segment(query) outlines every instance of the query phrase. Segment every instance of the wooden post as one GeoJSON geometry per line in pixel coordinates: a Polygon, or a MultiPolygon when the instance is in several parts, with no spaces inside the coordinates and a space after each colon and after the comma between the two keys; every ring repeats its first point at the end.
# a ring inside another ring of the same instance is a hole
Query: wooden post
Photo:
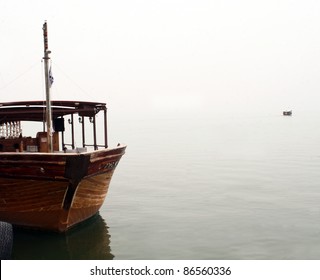
{"type": "Polygon", "coordinates": [[[85,120],[83,115],[81,118],[82,128],[82,137],[83,149],[85,146],[85,122],[84,124],[85,120]]]}
{"type": "Polygon", "coordinates": [[[94,150],[97,150],[98,149],[97,144],[96,128],[96,117],[94,114],[93,119],[93,128],[94,144],[94,150]]]}
{"type": "Polygon", "coordinates": [[[71,126],[72,140],[72,149],[76,148],[75,147],[74,132],[74,118],[72,113],[71,116],[71,126]]]}
{"type": "Polygon", "coordinates": [[[105,148],[108,148],[108,138],[107,123],[107,108],[104,108],[104,132],[105,144],[105,148]]]}

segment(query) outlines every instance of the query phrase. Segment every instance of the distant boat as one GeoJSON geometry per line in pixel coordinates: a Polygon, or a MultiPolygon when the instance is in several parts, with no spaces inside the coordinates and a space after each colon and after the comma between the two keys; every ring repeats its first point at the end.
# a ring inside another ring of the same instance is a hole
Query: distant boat
{"type": "Polygon", "coordinates": [[[286,116],[291,116],[292,114],[292,110],[288,111],[283,111],[283,115],[286,116]]]}
{"type": "Polygon", "coordinates": [[[14,225],[51,231],[63,232],[96,214],[104,202],[113,173],[125,151],[126,145],[119,145],[113,148],[108,148],[107,137],[107,109],[105,103],[97,102],[69,101],[50,101],[50,83],[49,56],[47,32],[47,22],[43,24],[44,46],[44,59],[46,94],[46,101],[32,101],[0,102],[0,220],[14,225]],[[27,136],[23,135],[22,126],[29,122],[38,123],[43,123],[43,129],[29,133],[34,126],[27,126],[28,132],[27,136]],[[103,127],[99,130],[103,138],[103,144],[98,144],[96,116],[101,113],[99,120],[103,127]],[[71,134],[70,143],[65,142],[65,117],[68,117],[68,124],[71,134]],[[90,125],[90,133],[85,133],[87,125],[90,125]],[[77,134],[83,136],[78,140],[74,140],[77,134]],[[79,120],[79,127],[75,134],[76,124],[79,120]],[[88,142],[88,134],[94,139],[88,142]],[[81,147],[76,147],[75,143],[82,143],[81,147]]]}

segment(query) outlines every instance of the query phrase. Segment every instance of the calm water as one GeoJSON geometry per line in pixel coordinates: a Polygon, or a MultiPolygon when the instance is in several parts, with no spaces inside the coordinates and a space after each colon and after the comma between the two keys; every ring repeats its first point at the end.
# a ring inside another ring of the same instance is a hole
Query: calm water
{"type": "Polygon", "coordinates": [[[128,144],[127,152],[116,170],[107,199],[98,216],[65,235],[48,234],[20,231],[15,231],[13,258],[18,259],[202,259],[320,259],[320,114],[297,113],[290,117],[284,117],[279,114],[260,114],[206,115],[191,117],[178,116],[170,117],[135,118],[111,125],[110,132],[128,144]]]}

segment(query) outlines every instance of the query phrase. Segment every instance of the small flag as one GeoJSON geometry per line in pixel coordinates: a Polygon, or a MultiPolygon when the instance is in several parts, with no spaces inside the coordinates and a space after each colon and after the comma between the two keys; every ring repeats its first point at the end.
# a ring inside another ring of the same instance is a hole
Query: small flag
{"type": "Polygon", "coordinates": [[[51,87],[54,81],[54,79],[52,75],[51,67],[50,65],[49,72],[49,79],[50,87],[51,87]]]}

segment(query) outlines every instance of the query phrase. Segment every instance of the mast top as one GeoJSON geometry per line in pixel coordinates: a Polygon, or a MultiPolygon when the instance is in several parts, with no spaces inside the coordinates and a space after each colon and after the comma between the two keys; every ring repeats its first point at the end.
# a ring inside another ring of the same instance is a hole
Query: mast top
{"type": "Polygon", "coordinates": [[[48,48],[48,33],[47,22],[45,21],[43,25],[43,29],[44,45],[44,59],[49,59],[49,55],[51,52],[48,48]]]}

